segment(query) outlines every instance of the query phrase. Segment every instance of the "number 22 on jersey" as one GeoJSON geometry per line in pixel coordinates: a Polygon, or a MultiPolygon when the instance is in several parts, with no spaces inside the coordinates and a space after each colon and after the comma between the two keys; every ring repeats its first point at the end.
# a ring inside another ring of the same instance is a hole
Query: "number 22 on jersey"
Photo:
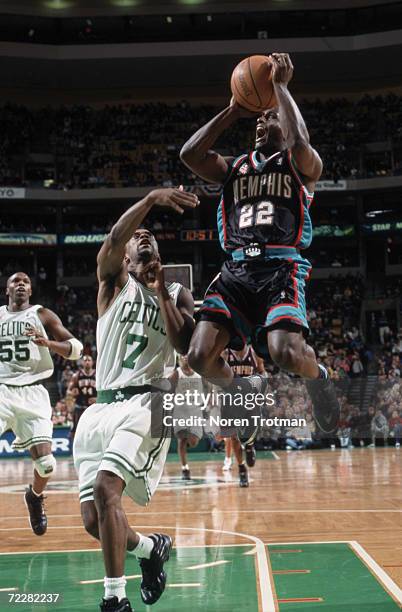
{"type": "Polygon", "coordinates": [[[242,229],[253,226],[260,225],[272,225],[274,220],[274,204],[269,201],[263,201],[256,204],[246,204],[241,207],[239,221],[239,228],[242,229]]]}

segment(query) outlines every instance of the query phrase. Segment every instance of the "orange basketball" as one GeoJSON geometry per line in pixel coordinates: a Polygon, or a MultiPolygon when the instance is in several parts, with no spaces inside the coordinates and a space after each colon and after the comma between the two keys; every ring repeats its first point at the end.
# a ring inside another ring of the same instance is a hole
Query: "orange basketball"
{"type": "Polygon", "coordinates": [[[256,112],[262,111],[277,105],[277,103],[272,82],[272,62],[269,56],[255,55],[246,58],[239,63],[235,68],[231,77],[231,87],[232,93],[237,103],[248,110],[256,112]]]}

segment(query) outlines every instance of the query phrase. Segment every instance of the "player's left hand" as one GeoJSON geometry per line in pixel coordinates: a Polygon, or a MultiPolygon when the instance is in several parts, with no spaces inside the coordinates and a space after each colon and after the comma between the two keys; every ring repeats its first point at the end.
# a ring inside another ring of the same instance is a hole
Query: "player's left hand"
{"type": "Polygon", "coordinates": [[[41,331],[37,328],[33,326],[29,326],[26,330],[24,335],[28,336],[37,346],[49,347],[50,345],[50,340],[44,337],[41,331]]]}
{"type": "Polygon", "coordinates": [[[144,267],[144,273],[148,287],[158,293],[165,289],[165,280],[164,276],[163,267],[160,260],[154,260],[144,267]]]}
{"type": "Polygon", "coordinates": [[[289,54],[285,53],[274,53],[270,55],[273,61],[273,72],[272,77],[273,83],[280,84],[287,84],[292,78],[294,69],[289,54]]]}

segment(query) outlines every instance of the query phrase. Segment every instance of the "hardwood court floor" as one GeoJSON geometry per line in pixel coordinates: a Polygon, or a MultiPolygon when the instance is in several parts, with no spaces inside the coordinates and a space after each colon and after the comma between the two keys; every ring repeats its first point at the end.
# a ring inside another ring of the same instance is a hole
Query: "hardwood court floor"
{"type": "MultiPolygon", "coordinates": [[[[280,452],[276,457],[259,459],[251,471],[249,489],[238,488],[236,468],[229,475],[222,472],[222,455],[211,455],[209,460],[198,461],[196,452],[191,455],[192,480],[188,485],[180,480],[180,466],[169,460],[160,488],[148,508],[137,507],[128,498],[123,501],[130,524],[143,532],[162,530],[174,536],[176,548],[169,566],[172,586],[155,609],[161,612],[180,610],[191,612],[234,609],[267,612],[288,610],[358,611],[382,612],[401,609],[402,591],[402,450],[380,448],[326,451],[280,452]]],[[[95,610],[102,593],[102,561],[98,544],[87,535],[81,525],[72,460],[62,458],[47,498],[49,532],[42,538],[35,537],[30,530],[22,497],[23,486],[29,479],[32,464],[27,460],[5,460],[0,463],[0,584],[0,610],[42,610],[39,605],[16,606],[1,599],[10,588],[26,590],[29,576],[36,589],[45,574],[52,588],[68,591],[65,606],[45,608],[59,610],[95,610]],[[74,583],[83,585],[79,605],[74,604],[77,589],[74,583]],[[67,567],[72,571],[68,584],[60,578],[67,567]],[[59,578],[52,576],[57,567],[59,578]],[[41,556],[40,551],[52,551],[41,556]]],[[[138,591],[138,566],[131,565],[127,572],[137,584],[128,583],[130,592],[138,591]]],[[[136,610],[145,610],[136,594],[132,598],[136,610]]]]}

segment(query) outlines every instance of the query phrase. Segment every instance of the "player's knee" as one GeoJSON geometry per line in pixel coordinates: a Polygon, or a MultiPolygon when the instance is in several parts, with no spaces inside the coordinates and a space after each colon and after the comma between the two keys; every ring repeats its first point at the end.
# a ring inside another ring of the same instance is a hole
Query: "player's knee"
{"type": "Polygon", "coordinates": [[[36,472],[38,473],[40,477],[45,478],[49,478],[55,472],[56,468],[56,461],[53,455],[49,453],[49,455],[42,456],[34,460],[34,464],[36,472]]]}
{"type": "Polygon", "coordinates": [[[189,367],[201,375],[205,375],[207,372],[211,357],[210,352],[206,350],[206,348],[202,346],[197,346],[191,347],[187,355],[189,367]]]}
{"type": "Polygon", "coordinates": [[[189,434],[189,435],[187,438],[187,443],[190,448],[193,448],[197,446],[199,441],[199,438],[194,434],[189,434]]]}
{"type": "Polygon", "coordinates": [[[102,479],[96,481],[94,488],[94,499],[97,512],[100,519],[103,517],[105,512],[109,509],[114,506],[120,505],[120,496],[110,487],[108,482],[102,479]]]}
{"type": "Polygon", "coordinates": [[[281,346],[275,345],[277,346],[270,347],[270,353],[271,357],[276,365],[282,369],[290,372],[297,373],[300,368],[302,360],[302,356],[301,352],[298,347],[290,344],[285,344],[281,346]]]}

